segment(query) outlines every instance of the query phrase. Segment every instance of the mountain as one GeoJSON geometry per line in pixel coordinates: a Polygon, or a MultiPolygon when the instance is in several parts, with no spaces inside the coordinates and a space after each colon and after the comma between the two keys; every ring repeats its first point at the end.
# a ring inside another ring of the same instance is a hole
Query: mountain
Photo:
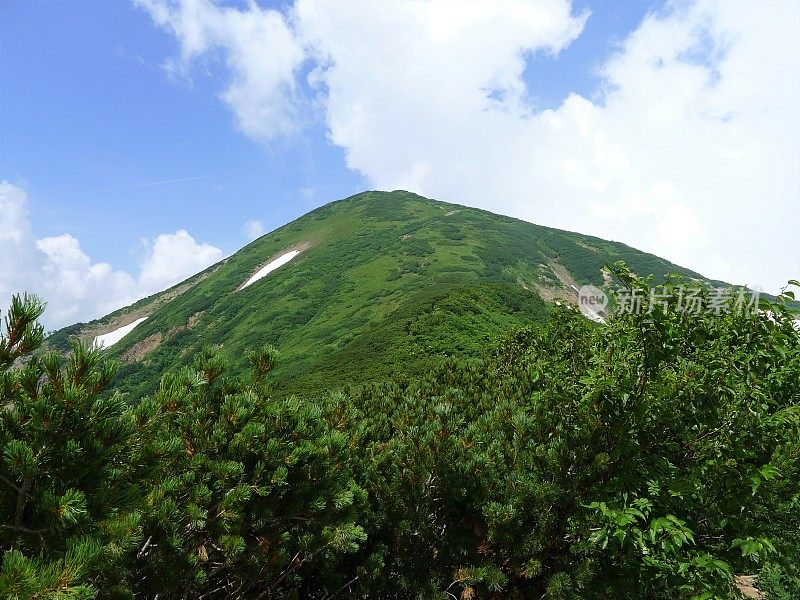
{"type": "Polygon", "coordinates": [[[122,362],[116,386],[136,397],[153,391],[165,370],[189,363],[205,344],[222,344],[235,372],[246,364],[248,351],[269,343],[277,347],[282,358],[275,372],[276,393],[313,393],[350,383],[361,383],[395,374],[417,375],[450,356],[476,357],[513,328],[548,319],[548,303],[558,297],[574,299],[574,286],[603,283],[602,266],[623,259],[636,272],[660,276],[673,271],[695,279],[701,276],[651,254],[591,236],[549,228],[473,208],[427,199],[406,191],[372,192],[329,203],[254,241],[226,259],[178,285],[90,323],[79,323],[56,332],[48,338],[49,347],[66,348],[72,336],[91,342],[98,336],[109,345],[107,353],[122,362]]]}

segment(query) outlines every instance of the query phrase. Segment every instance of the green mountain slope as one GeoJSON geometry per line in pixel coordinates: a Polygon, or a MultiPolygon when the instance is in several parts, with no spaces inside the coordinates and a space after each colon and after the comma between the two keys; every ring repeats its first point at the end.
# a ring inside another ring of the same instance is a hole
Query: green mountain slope
{"type": "Polygon", "coordinates": [[[49,336],[51,347],[65,347],[71,335],[90,340],[144,316],[148,318],[107,351],[124,363],[118,376],[121,387],[136,397],[154,390],[163,371],[188,363],[204,344],[223,344],[236,369],[245,365],[247,351],[268,343],[277,347],[283,357],[274,377],[281,392],[313,393],[350,382],[359,383],[400,373],[418,374],[449,356],[480,356],[487,346],[514,327],[548,319],[548,301],[557,297],[574,298],[573,285],[604,282],[601,269],[609,261],[624,260],[639,273],[679,272],[693,278],[701,275],[622,244],[540,226],[476,209],[430,200],[405,191],[367,192],[324,206],[258,239],[225,260],[177,286],[91,323],[74,325],[49,336]],[[293,249],[300,252],[293,260],[242,290],[245,281],[271,260],[293,249]]]}

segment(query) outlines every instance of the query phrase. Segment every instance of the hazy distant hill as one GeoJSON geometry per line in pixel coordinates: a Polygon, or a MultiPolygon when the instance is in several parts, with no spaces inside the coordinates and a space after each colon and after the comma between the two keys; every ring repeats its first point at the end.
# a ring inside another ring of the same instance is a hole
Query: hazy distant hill
{"type": "Polygon", "coordinates": [[[624,259],[636,272],[661,275],[673,271],[692,277],[701,276],[653,255],[595,237],[548,228],[472,208],[430,200],[406,191],[362,193],[324,206],[256,240],[222,262],[176,286],[88,324],[77,324],[54,333],[48,340],[51,346],[66,347],[70,335],[88,340],[148,317],[106,351],[123,362],[119,377],[121,387],[135,395],[153,391],[165,369],[186,364],[204,344],[222,344],[235,367],[244,365],[247,351],[267,343],[275,345],[284,357],[275,375],[279,391],[310,393],[349,382],[359,383],[397,373],[417,374],[448,356],[476,356],[513,327],[548,319],[548,301],[557,297],[574,298],[573,285],[603,282],[601,268],[608,262],[624,259]],[[242,290],[242,285],[267,264],[282,256],[285,263],[242,290]]]}

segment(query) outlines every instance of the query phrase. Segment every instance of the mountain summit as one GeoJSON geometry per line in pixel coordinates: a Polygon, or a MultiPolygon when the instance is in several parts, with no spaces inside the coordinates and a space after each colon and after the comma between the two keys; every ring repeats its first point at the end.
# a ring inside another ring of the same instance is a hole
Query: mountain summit
{"type": "Polygon", "coordinates": [[[90,323],[72,325],[49,336],[50,346],[66,348],[70,336],[105,344],[108,353],[123,362],[118,376],[121,387],[138,397],[155,389],[164,371],[188,363],[205,344],[222,344],[235,369],[245,366],[247,352],[270,343],[283,355],[275,376],[278,391],[312,393],[350,383],[361,383],[395,374],[416,374],[451,356],[479,356],[491,342],[513,328],[548,319],[548,302],[558,297],[573,299],[577,285],[603,283],[602,266],[623,259],[637,273],[662,275],[676,271],[692,278],[701,276],[646,252],[590,236],[549,228],[473,208],[428,199],[405,191],[382,192],[370,191],[327,204],[258,239],[226,259],[178,285],[90,323]]]}

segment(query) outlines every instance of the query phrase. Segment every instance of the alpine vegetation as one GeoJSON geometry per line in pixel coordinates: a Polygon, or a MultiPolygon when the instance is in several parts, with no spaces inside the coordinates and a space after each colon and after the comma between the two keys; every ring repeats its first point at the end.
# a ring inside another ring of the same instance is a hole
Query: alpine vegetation
{"type": "Polygon", "coordinates": [[[547,321],[552,299],[577,301],[576,289],[587,284],[604,286],[604,265],[623,259],[638,273],[654,273],[660,280],[669,272],[681,272],[688,280],[703,279],[698,273],[616,242],[540,226],[476,209],[428,199],[409,192],[364,192],[321,207],[261,237],[219,263],[176,286],[95,321],[66,328],[48,337],[46,345],[66,352],[73,337],[89,345],[96,337],[142,317],[148,317],[106,351],[121,363],[115,382],[119,390],[135,398],[155,393],[164,372],[189,366],[204,346],[225,344],[232,374],[243,374],[248,367],[247,354],[269,343],[282,351],[283,359],[275,370],[275,394],[285,397],[300,393],[315,396],[334,388],[380,381],[391,375],[420,376],[452,357],[479,358],[513,329],[547,321]]]}
{"type": "Polygon", "coordinates": [[[113,384],[116,365],[102,351],[74,342],[70,353],[42,352],[41,304],[35,297],[14,297],[0,342],[0,549],[0,595],[4,598],[485,598],[736,598],[737,575],[753,574],[770,599],[800,596],[798,506],[800,499],[800,334],[793,325],[791,290],[748,314],[678,311],[681,276],[669,276],[661,286],[658,303],[650,303],[652,284],[619,262],[610,271],[622,287],[643,297],[643,311],[613,313],[599,326],[566,302],[554,308],[547,322],[518,329],[480,357],[448,358],[420,377],[387,377],[383,382],[312,395],[276,397],[274,377],[282,357],[269,346],[248,353],[248,370],[232,376],[224,348],[207,347],[193,354],[191,364],[166,372],[154,392],[141,397],[122,396],[113,384]]]}

